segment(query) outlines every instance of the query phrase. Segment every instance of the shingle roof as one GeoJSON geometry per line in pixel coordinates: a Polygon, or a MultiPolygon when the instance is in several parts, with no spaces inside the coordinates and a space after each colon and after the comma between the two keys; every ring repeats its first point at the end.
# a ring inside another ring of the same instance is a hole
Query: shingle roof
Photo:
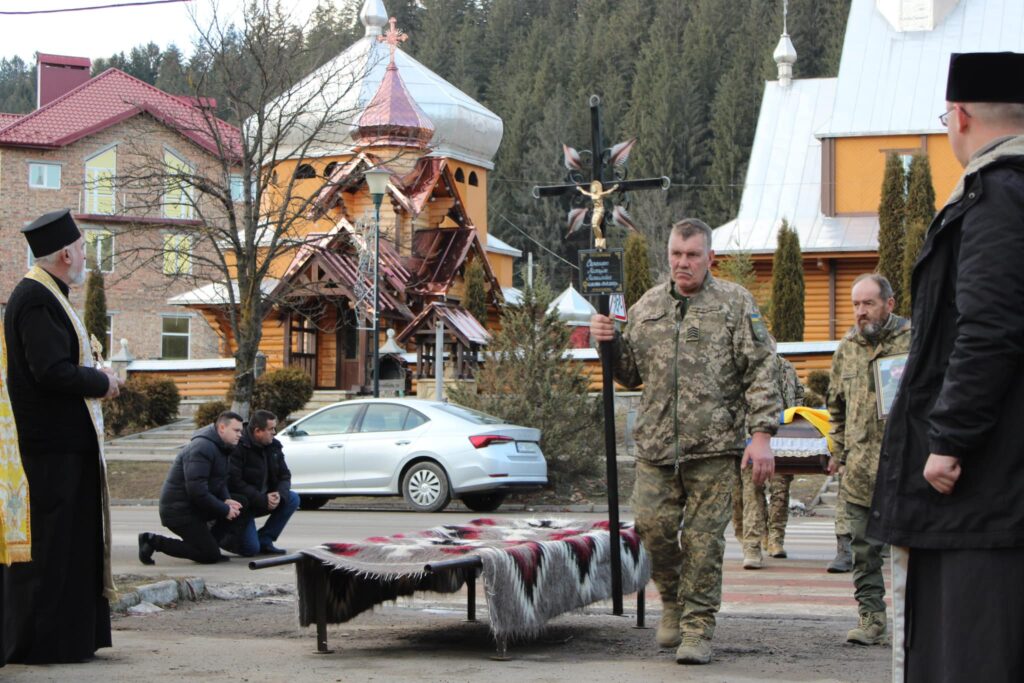
{"type": "Polygon", "coordinates": [[[227,152],[238,155],[240,147],[240,134],[237,128],[218,118],[212,119],[218,131],[213,135],[202,111],[184,99],[167,93],[119,70],[112,68],[29,114],[23,116],[0,129],[0,145],[45,148],[59,148],[142,112],[147,112],[196,144],[215,155],[219,155],[218,142],[231,148],[227,152]]]}

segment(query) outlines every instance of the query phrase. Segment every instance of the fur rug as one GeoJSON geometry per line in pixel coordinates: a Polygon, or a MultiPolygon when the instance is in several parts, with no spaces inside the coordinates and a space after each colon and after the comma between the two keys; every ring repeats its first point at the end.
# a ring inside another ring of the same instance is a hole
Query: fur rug
{"type": "MultiPolygon", "coordinates": [[[[303,626],[315,623],[318,601],[325,603],[328,623],[342,623],[377,604],[424,591],[456,593],[465,583],[467,569],[426,574],[424,564],[468,556],[480,556],[491,631],[496,638],[533,637],[540,633],[550,618],[611,597],[610,549],[608,523],[553,519],[536,520],[481,518],[462,525],[447,525],[415,533],[371,538],[359,543],[328,543],[303,551],[304,559],[297,565],[300,621],[303,626]],[[317,583],[326,579],[326,596],[320,597],[317,583]]],[[[623,594],[634,593],[649,581],[650,561],[633,526],[624,524],[620,532],[623,594]]]]}

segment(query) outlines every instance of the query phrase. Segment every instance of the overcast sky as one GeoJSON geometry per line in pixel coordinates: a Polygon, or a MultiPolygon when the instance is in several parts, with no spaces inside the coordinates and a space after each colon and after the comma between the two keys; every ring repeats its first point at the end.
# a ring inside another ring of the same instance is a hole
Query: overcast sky
{"type": "MultiPolygon", "coordinates": [[[[93,58],[104,58],[121,51],[127,52],[136,45],[154,42],[163,49],[173,42],[187,55],[191,55],[195,30],[189,13],[193,11],[204,25],[211,15],[213,0],[193,0],[184,2],[47,14],[25,15],[0,15],[0,57],[9,58],[17,56],[30,63],[34,62],[36,52],[93,58]]],[[[0,12],[69,8],[127,3],[133,0],[0,0],[0,12]]],[[[308,17],[318,0],[284,0],[284,5],[293,7],[293,15],[300,20],[308,17]]],[[[245,0],[219,0],[220,15],[237,15],[245,0]]]]}

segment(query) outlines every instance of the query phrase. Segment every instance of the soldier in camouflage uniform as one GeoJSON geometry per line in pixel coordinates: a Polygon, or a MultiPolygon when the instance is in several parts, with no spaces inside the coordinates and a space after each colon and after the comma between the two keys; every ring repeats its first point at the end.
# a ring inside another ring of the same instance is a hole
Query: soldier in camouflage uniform
{"type": "MultiPolygon", "coordinates": [[[[743,550],[743,569],[758,569],[764,567],[762,547],[766,545],[768,554],[773,557],[786,558],[784,547],[785,530],[789,512],[789,491],[793,476],[776,474],[765,485],[755,486],[749,470],[744,470],[733,495],[733,520],[735,535],[743,550]],[[767,488],[768,503],[764,502],[767,488]]],[[[791,363],[780,356],[776,356],[778,385],[784,409],[802,405],[804,390],[791,363]]]]}
{"type": "Polygon", "coordinates": [[[752,296],[743,287],[711,277],[711,229],[700,220],[686,219],[674,224],[667,244],[672,282],[651,288],[629,311],[629,325],[618,335],[610,318],[596,314],[590,321],[593,339],[613,342],[615,379],[627,387],[644,386],[635,431],[637,447],[636,482],[632,502],[637,528],[652,558],[652,575],[661,595],[664,613],[655,638],[663,648],[677,645],[676,662],[704,664],[710,661],[716,611],[720,608],[724,539],[738,467],[752,467],[755,481],[764,482],[775,470],[769,441],[777,426],[781,405],[767,331],[752,296]]]}
{"type": "Polygon", "coordinates": [[[873,273],[860,276],[854,283],[852,295],[856,324],[840,343],[833,357],[828,403],[834,449],[829,465],[830,472],[842,470],[841,495],[845,504],[846,519],[852,539],[853,574],[860,624],[848,632],[847,641],[867,645],[882,643],[888,639],[881,552],[883,543],[866,535],[868,516],[874,490],[885,423],[879,416],[873,367],[878,358],[909,352],[910,322],[892,313],[895,302],[890,284],[884,277],[873,273]]]}

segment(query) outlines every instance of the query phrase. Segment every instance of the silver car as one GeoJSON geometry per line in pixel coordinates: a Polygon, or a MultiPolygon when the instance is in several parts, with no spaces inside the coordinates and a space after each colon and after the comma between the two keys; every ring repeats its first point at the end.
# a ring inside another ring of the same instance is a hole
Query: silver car
{"type": "Polygon", "coordinates": [[[459,498],[471,510],[484,512],[496,510],[511,490],[540,488],[547,483],[547,464],[539,444],[541,433],[536,429],[509,424],[498,418],[450,403],[415,399],[356,399],[330,405],[295,422],[279,435],[292,477],[292,489],[299,493],[302,509],[317,509],[337,495],[402,495],[413,510],[432,512],[444,509],[453,497],[459,498]]]}

